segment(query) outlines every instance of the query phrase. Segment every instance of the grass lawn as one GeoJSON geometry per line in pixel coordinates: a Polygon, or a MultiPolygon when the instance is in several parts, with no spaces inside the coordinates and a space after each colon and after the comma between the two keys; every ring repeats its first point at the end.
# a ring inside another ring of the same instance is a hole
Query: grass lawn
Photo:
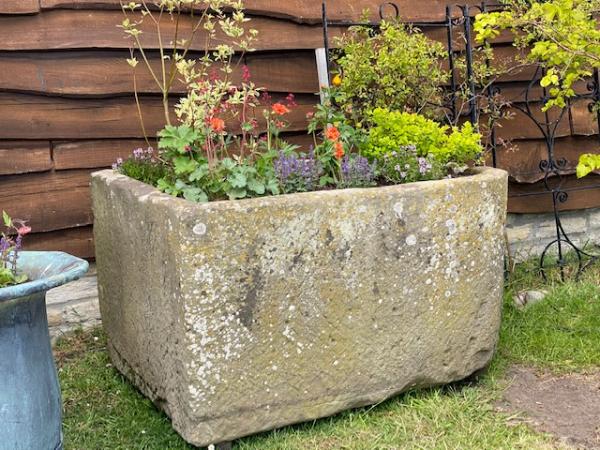
{"type": "MultiPolygon", "coordinates": [[[[595,266],[577,283],[542,285],[539,279],[522,267],[514,274],[506,290],[503,324],[498,352],[490,370],[478,379],[446,387],[409,392],[374,407],[362,408],[306,424],[293,426],[237,441],[233,448],[262,450],[323,449],[541,449],[560,448],[552,437],[535,432],[523,424],[515,425],[511,417],[496,411],[495,404],[505,384],[502,375],[511,364],[523,364],[559,372],[586,372],[600,369],[600,267],[595,266]],[[524,310],[517,310],[512,303],[512,295],[519,290],[544,287],[549,293],[547,299],[524,310]]],[[[105,348],[105,337],[101,330],[82,332],[60,342],[56,350],[65,408],[64,426],[66,450],[121,449],[125,450],[144,449],[161,450],[192,449],[171,428],[168,419],[121,377],[110,364],[105,348]]]]}

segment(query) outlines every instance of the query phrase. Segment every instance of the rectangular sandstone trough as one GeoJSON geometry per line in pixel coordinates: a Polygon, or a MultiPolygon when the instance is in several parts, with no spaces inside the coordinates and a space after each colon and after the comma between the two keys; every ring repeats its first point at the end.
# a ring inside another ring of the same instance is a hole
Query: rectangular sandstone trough
{"type": "Polygon", "coordinates": [[[474,175],[453,179],[386,187],[313,192],[255,199],[198,204],[166,195],[149,186],[109,170],[93,174],[94,226],[101,315],[109,340],[109,351],[116,367],[172,418],[173,426],[187,441],[200,446],[227,441],[258,432],[327,416],[345,409],[376,403],[413,387],[437,385],[463,379],[490,363],[497,341],[503,289],[503,233],[507,196],[507,173],[493,169],[477,169],[474,175]]]}

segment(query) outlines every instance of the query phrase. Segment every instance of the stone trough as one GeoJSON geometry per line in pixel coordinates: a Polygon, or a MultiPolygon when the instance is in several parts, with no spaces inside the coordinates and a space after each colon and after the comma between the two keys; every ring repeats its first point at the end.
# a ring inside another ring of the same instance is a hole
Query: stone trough
{"type": "Polygon", "coordinates": [[[503,289],[504,226],[507,197],[507,174],[496,169],[479,169],[472,175],[455,179],[376,188],[313,192],[255,199],[197,204],[174,198],[110,170],[93,174],[93,194],[100,307],[114,365],[171,417],[175,429],[191,444],[202,446],[329,415],[350,408],[377,403],[410,388],[437,385],[463,379],[489,364],[497,342],[503,289]]]}

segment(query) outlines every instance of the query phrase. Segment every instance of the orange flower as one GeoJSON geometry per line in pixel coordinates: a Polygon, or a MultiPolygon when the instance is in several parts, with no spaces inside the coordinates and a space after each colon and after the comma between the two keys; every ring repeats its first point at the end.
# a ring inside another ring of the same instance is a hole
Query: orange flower
{"type": "Polygon", "coordinates": [[[272,105],[272,112],[277,115],[284,115],[290,112],[290,110],[288,107],[281,103],[276,103],[272,105]]]}
{"type": "Polygon", "coordinates": [[[326,130],[325,132],[325,136],[328,140],[333,141],[337,141],[340,137],[341,135],[338,129],[334,126],[329,126],[326,130]]]}
{"type": "Polygon", "coordinates": [[[225,123],[223,119],[215,117],[212,117],[209,122],[211,129],[218,133],[222,132],[225,128],[225,123]]]}
{"type": "Polygon", "coordinates": [[[339,159],[343,159],[342,158],[345,154],[343,143],[341,141],[337,141],[334,146],[335,150],[334,156],[339,160],[339,159]]]}

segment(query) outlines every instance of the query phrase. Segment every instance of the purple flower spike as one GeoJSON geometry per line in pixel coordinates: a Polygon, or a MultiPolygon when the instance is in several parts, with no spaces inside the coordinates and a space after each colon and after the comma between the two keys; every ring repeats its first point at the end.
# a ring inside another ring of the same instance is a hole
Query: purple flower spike
{"type": "Polygon", "coordinates": [[[375,177],[375,162],[371,165],[366,157],[358,155],[345,155],[340,164],[342,180],[340,184],[344,187],[361,187],[373,185],[375,177]]]}
{"type": "Polygon", "coordinates": [[[320,163],[315,157],[312,147],[307,156],[303,157],[299,157],[294,154],[288,156],[282,151],[279,152],[279,156],[274,162],[275,173],[285,193],[286,192],[300,192],[313,190],[318,186],[318,182],[322,172],[322,168],[320,163]]]}

